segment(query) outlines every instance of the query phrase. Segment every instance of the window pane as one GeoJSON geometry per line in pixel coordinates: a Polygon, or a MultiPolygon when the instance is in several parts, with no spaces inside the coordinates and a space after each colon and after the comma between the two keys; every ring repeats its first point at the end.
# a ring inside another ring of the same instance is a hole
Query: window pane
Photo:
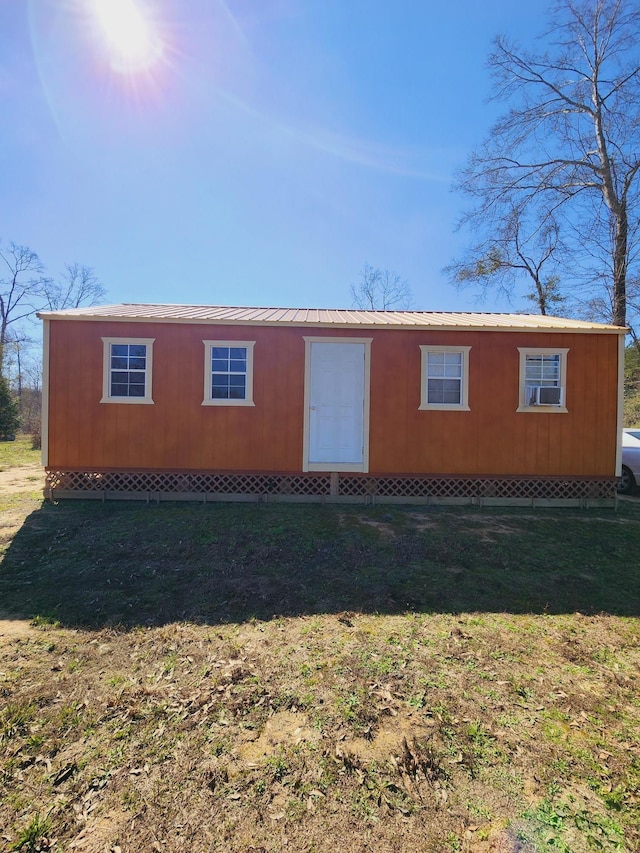
{"type": "Polygon", "coordinates": [[[229,397],[228,389],[225,385],[225,387],[212,387],[212,399],[228,399],[229,397]]]}
{"type": "Polygon", "coordinates": [[[461,377],[461,364],[446,364],[445,367],[445,371],[444,375],[448,377],[461,377]]]}
{"type": "Polygon", "coordinates": [[[428,382],[428,402],[433,403],[442,403],[443,399],[442,380],[434,379],[430,379],[428,382]]]}
{"type": "Polygon", "coordinates": [[[212,370],[215,372],[221,372],[225,373],[228,372],[228,361],[220,359],[212,359],[212,370]]]}
{"type": "Polygon", "coordinates": [[[133,357],[129,359],[129,369],[136,370],[145,370],[146,366],[146,358],[142,357],[133,357]]]}
{"type": "Polygon", "coordinates": [[[230,371],[236,373],[246,373],[246,361],[238,359],[232,359],[230,362],[230,371]]]}
{"type": "Polygon", "coordinates": [[[237,348],[230,348],[230,359],[239,359],[246,360],[246,353],[247,351],[245,347],[237,348]]]}
{"type": "Polygon", "coordinates": [[[540,385],[550,387],[558,386],[560,379],[560,367],[561,363],[559,354],[543,354],[541,355],[527,355],[525,365],[525,383],[529,385],[540,385]]]}
{"type": "Polygon", "coordinates": [[[443,383],[443,402],[450,404],[458,404],[461,402],[460,397],[460,382],[456,380],[445,380],[443,383]]]}
{"type": "Polygon", "coordinates": [[[120,384],[112,383],[110,393],[112,397],[127,397],[128,386],[125,384],[120,384]]]}
{"type": "Polygon", "coordinates": [[[447,379],[429,379],[427,391],[427,402],[434,404],[450,404],[459,405],[461,402],[461,383],[459,380],[447,379]]]}
{"type": "Polygon", "coordinates": [[[246,399],[245,375],[239,376],[230,376],[230,386],[229,390],[231,399],[246,399]]]}
{"type": "Polygon", "coordinates": [[[427,371],[428,377],[440,377],[444,376],[453,377],[461,377],[463,360],[461,352],[429,352],[428,356],[427,371]]]}
{"type": "Polygon", "coordinates": [[[126,344],[111,344],[111,352],[112,356],[128,356],[129,352],[129,346],[126,344]]]}
{"type": "Polygon", "coordinates": [[[129,373],[122,371],[113,371],[111,377],[113,383],[119,383],[128,384],[129,380],[129,373]]]}
{"type": "Polygon", "coordinates": [[[132,383],[129,387],[129,396],[136,397],[144,397],[144,385],[138,384],[134,384],[132,383]]]}
{"type": "Polygon", "coordinates": [[[526,382],[527,384],[536,385],[540,384],[542,378],[540,370],[527,369],[525,374],[526,382]]]}
{"type": "Polygon", "coordinates": [[[135,357],[146,357],[146,345],[142,344],[131,344],[129,347],[129,352],[130,356],[135,357]]]}
{"type": "Polygon", "coordinates": [[[229,384],[229,378],[227,374],[214,374],[212,377],[212,387],[217,388],[227,388],[229,384]]]}
{"type": "Polygon", "coordinates": [[[219,359],[228,360],[229,356],[229,347],[212,347],[212,359],[219,359]]]}
{"type": "Polygon", "coordinates": [[[112,356],[111,361],[111,369],[126,369],[128,366],[128,358],[124,357],[116,356],[112,356]]]}

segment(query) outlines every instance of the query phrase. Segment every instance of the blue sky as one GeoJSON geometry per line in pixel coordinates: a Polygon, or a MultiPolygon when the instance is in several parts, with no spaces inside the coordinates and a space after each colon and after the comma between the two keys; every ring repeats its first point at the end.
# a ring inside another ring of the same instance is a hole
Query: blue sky
{"type": "MultiPolygon", "coordinates": [[[[137,73],[118,72],[91,15],[92,0],[0,0],[0,101],[2,105],[0,239],[29,245],[55,274],[67,261],[91,265],[108,291],[108,301],[335,307],[351,305],[350,288],[365,263],[394,271],[409,281],[417,310],[478,310],[471,292],[458,293],[440,272],[464,243],[454,228],[466,201],[451,191],[452,175],[487,132],[499,109],[486,101],[491,87],[486,62],[492,37],[503,32],[529,42],[544,28],[546,2],[395,0],[147,0],[164,50],[156,63],[137,73]]],[[[519,308],[490,300],[483,310],[519,308]]]]}

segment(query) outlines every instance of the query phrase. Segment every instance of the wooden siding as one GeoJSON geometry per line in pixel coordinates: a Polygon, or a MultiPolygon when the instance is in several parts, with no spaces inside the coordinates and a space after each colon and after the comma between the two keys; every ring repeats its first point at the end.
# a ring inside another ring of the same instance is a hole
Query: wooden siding
{"type": "Polygon", "coordinates": [[[395,332],[391,335],[377,335],[372,347],[371,434],[371,471],[380,473],[413,472],[459,475],[613,476],[617,435],[617,338],[613,336],[484,332],[419,335],[412,332],[395,332]],[[420,388],[420,361],[416,351],[419,343],[472,346],[469,356],[469,411],[418,411],[420,388]],[[566,374],[566,402],[569,413],[517,412],[519,387],[519,347],[568,347],[566,374]]]}
{"type": "MultiPolygon", "coordinates": [[[[51,320],[50,324],[49,469],[70,470],[247,471],[300,472],[303,452],[304,334],[353,337],[353,329],[241,326],[231,327],[178,323],[51,320]],[[153,356],[153,405],[102,403],[103,352],[102,337],[155,337],[153,356]],[[204,340],[255,340],[254,407],[203,406],[204,340]]],[[[439,474],[443,475],[613,477],[617,442],[617,379],[618,335],[605,334],[385,329],[366,331],[371,338],[370,474],[439,474]],[[420,411],[420,344],[469,346],[469,411],[420,411]],[[566,396],[567,413],[517,412],[519,385],[519,347],[567,347],[566,396]]]]}

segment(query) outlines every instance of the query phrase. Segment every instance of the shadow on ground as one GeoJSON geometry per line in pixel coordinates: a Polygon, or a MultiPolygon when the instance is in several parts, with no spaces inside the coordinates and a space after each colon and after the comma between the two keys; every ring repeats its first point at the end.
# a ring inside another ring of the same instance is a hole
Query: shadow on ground
{"type": "Polygon", "coordinates": [[[624,616],[640,616],[640,509],[629,504],[619,510],[489,510],[441,508],[374,508],[307,505],[233,504],[160,504],[68,502],[57,505],[45,504],[29,516],[11,544],[0,567],[0,599],[2,610],[21,617],[51,619],[67,626],[84,628],[154,626],[180,621],[210,624],[347,611],[389,614],[411,612],[607,613],[624,616]]]}

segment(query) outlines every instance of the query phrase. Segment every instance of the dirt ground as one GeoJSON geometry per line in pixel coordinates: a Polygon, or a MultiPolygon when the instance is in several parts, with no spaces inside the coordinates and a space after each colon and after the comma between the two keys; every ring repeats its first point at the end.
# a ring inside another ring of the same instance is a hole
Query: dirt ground
{"type": "MultiPolygon", "coordinates": [[[[33,464],[0,471],[0,499],[8,496],[22,494],[41,488],[44,484],[44,472],[41,466],[33,464]]],[[[0,519],[0,545],[11,539],[23,523],[25,517],[31,509],[22,502],[3,507],[0,519]]],[[[11,618],[0,607],[0,644],[13,639],[27,637],[33,634],[36,630],[25,620],[18,620],[11,618]]]]}
{"type": "Polygon", "coordinates": [[[42,466],[35,464],[11,468],[7,470],[0,470],[0,495],[5,496],[11,494],[23,493],[26,491],[30,491],[39,486],[39,481],[42,480],[42,486],[44,486],[44,471],[42,466]]]}
{"type": "Polygon", "coordinates": [[[0,554],[3,545],[9,541],[22,525],[26,517],[36,506],[34,498],[41,498],[44,485],[44,471],[41,465],[31,464],[0,471],[0,554]]]}

